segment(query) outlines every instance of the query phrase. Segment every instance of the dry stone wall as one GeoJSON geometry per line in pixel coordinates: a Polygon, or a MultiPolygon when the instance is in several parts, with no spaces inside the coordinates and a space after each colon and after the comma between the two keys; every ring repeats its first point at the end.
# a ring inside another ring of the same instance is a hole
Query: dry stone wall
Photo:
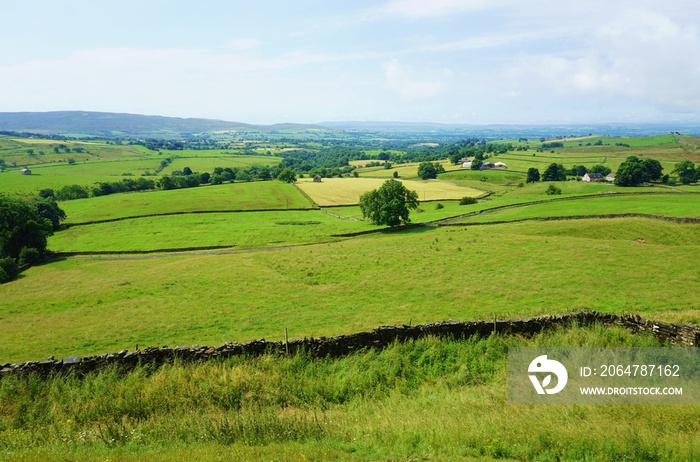
{"type": "Polygon", "coordinates": [[[635,315],[617,315],[587,310],[563,315],[550,315],[519,319],[456,322],[451,321],[411,326],[404,325],[379,327],[367,332],[331,337],[291,339],[287,342],[267,341],[263,339],[242,343],[227,342],[217,347],[205,346],[179,347],[151,347],[136,351],[123,351],[93,356],[81,357],[73,356],[61,359],[50,358],[46,360],[0,365],[0,378],[15,374],[24,375],[34,373],[44,376],[67,373],[83,374],[109,367],[116,367],[127,370],[143,365],[159,366],[177,361],[190,362],[237,356],[258,356],[264,354],[294,354],[303,350],[315,357],[337,357],[368,348],[383,348],[395,342],[403,342],[430,336],[445,338],[468,338],[476,335],[487,336],[493,333],[531,336],[546,330],[570,326],[615,325],[627,328],[637,333],[651,333],[663,344],[668,343],[678,345],[700,347],[700,326],[689,324],[672,324],[648,320],[635,315]]]}

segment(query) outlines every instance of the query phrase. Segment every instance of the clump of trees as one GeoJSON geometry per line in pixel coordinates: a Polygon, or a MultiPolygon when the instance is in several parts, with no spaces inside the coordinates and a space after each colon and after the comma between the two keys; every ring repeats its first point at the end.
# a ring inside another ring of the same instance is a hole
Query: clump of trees
{"type": "Polygon", "coordinates": [[[286,168],[281,171],[277,177],[278,180],[288,183],[295,183],[297,179],[295,174],[293,170],[288,168],[286,168]]]}
{"type": "Polygon", "coordinates": [[[418,192],[410,190],[404,186],[402,182],[393,179],[385,181],[381,187],[364,194],[360,198],[360,208],[364,218],[368,218],[372,222],[377,225],[387,225],[392,227],[411,222],[409,216],[411,210],[417,209],[418,205],[418,192]]]}
{"type": "Polygon", "coordinates": [[[47,239],[59,227],[60,221],[64,220],[66,216],[64,211],[59,208],[53,196],[48,194],[48,190],[44,190],[46,197],[38,197],[31,200],[27,200],[0,195],[0,283],[7,282],[17,277],[19,273],[19,265],[39,263],[47,251],[47,239]]]}
{"type": "Polygon", "coordinates": [[[431,179],[436,179],[439,173],[444,173],[445,171],[444,167],[440,163],[436,162],[422,162],[418,168],[418,177],[424,180],[431,179]]]}
{"type": "Polygon", "coordinates": [[[222,184],[223,182],[240,181],[270,180],[276,178],[286,170],[280,167],[274,168],[267,165],[259,165],[255,164],[246,168],[215,168],[212,173],[206,172],[202,173],[194,172],[187,166],[180,171],[174,171],[168,176],[164,176],[157,179],[152,179],[143,177],[135,178],[125,178],[119,181],[97,183],[91,186],[73,185],[63,186],[55,191],[55,198],[60,201],[94,197],[126,192],[153,190],[158,189],[165,190],[180,189],[200,186],[202,184],[222,184]]]}
{"type": "Polygon", "coordinates": [[[637,186],[645,182],[661,180],[663,175],[663,169],[659,161],[654,159],[649,159],[641,160],[636,156],[629,156],[620,166],[617,170],[614,183],[619,186],[637,186]]]}
{"type": "Polygon", "coordinates": [[[551,163],[542,175],[542,181],[566,181],[567,172],[563,165],[555,163],[551,163]]]}
{"type": "Polygon", "coordinates": [[[679,178],[679,181],[683,184],[688,184],[696,182],[700,180],[700,170],[696,169],[696,168],[693,162],[689,160],[685,160],[675,165],[673,172],[677,174],[679,178]]]}

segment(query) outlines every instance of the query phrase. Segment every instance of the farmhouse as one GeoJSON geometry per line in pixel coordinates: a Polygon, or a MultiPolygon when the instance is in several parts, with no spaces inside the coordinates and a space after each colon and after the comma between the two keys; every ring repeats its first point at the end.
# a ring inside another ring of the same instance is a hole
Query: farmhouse
{"type": "Polygon", "coordinates": [[[615,174],[609,173],[605,178],[606,181],[609,182],[614,182],[615,178],[615,174]]]}
{"type": "Polygon", "coordinates": [[[321,176],[319,175],[315,175],[313,179],[313,182],[321,182],[321,176]]]}
{"type": "Polygon", "coordinates": [[[497,168],[503,169],[507,168],[506,164],[502,162],[497,162],[494,164],[496,169],[497,168]]]}
{"type": "Polygon", "coordinates": [[[496,165],[495,164],[490,162],[485,162],[487,163],[483,163],[481,167],[481,170],[488,169],[492,169],[496,167],[496,165]]]}
{"type": "Polygon", "coordinates": [[[462,168],[471,168],[472,163],[471,161],[467,161],[462,164],[462,168]]]}
{"type": "Polygon", "coordinates": [[[24,175],[31,175],[31,170],[30,170],[26,168],[25,168],[21,170],[21,174],[24,175]]]}
{"type": "Polygon", "coordinates": [[[599,181],[603,180],[603,175],[599,173],[586,173],[581,180],[586,182],[599,181]]]}

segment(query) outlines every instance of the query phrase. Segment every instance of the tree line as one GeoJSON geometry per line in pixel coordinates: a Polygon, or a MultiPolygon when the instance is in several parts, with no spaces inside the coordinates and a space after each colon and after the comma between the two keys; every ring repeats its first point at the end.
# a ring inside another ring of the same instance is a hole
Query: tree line
{"type": "MultiPolygon", "coordinates": [[[[614,184],[620,186],[638,186],[645,183],[662,181],[665,185],[674,181],[669,174],[664,175],[661,163],[655,159],[641,159],[636,156],[628,156],[624,162],[620,165],[615,174],[614,184]]],[[[568,176],[581,177],[588,173],[599,173],[604,177],[612,172],[610,168],[599,164],[589,169],[584,166],[575,165],[570,169],[566,169],[561,163],[551,163],[541,175],[537,168],[529,168],[527,172],[527,183],[542,181],[566,181],[568,176]]],[[[674,172],[682,184],[690,184],[700,180],[700,172],[691,161],[685,160],[675,165],[674,172]]]]}
{"type": "Polygon", "coordinates": [[[99,182],[91,186],[73,185],[64,186],[51,192],[52,196],[61,201],[108,195],[117,193],[152,190],[164,190],[181,189],[195,187],[205,184],[211,184],[215,185],[230,182],[266,181],[276,178],[286,169],[257,164],[246,168],[228,168],[216,167],[212,173],[207,172],[201,173],[193,172],[188,166],[180,171],[174,171],[169,176],[165,176],[155,179],[145,177],[131,178],[124,178],[120,180],[111,182],[99,182]]]}

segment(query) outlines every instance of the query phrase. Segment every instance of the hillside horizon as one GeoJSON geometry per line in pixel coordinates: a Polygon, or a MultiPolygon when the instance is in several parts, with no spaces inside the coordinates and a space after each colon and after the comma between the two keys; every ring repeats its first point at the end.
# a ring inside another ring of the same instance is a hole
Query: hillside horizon
{"type": "Polygon", "coordinates": [[[324,121],[312,124],[306,124],[289,122],[266,125],[216,119],[172,117],[167,116],[73,110],[71,111],[23,112],[0,112],[0,131],[8,131],[26,133],[67,135],[65,136],[129,137],[133,136],[170,138],[225,131],[267,133],[279,131],[304,132],[308,131],[407,132],[464,132],[465,136],[495,137],[522,136],[573,136],[587,134],[618,136],[640,136],[678,131],[687,134],[700,135],[700,123],[606,123],[584,124],[457,124],[434,122],[375,121],[324,121]]]}

